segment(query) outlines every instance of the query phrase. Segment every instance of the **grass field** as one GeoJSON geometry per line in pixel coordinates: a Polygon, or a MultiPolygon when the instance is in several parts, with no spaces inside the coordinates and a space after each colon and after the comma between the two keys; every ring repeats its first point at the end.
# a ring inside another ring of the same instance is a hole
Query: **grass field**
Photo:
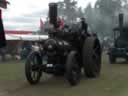
{"type": "Polygon", "coordinates": [[[100,77],[95,79],[89,79],[82,77],[82,79],[79,85],[75,87],[70,87],[66,81],[65,82],[64,78],[57,78],[49,76],[44,76],[39,84],[35,86],[29,85],[25,78],[24,73],[24,63],[22,62],[23,63],[16,61],[12,61],[4,63],[0,63],[0,96],[128,96],[128,64],[112,64],[112,65],[108,63],[108,60],[106,56],[104,56],[102,62],[102,68],[100,77]]]}

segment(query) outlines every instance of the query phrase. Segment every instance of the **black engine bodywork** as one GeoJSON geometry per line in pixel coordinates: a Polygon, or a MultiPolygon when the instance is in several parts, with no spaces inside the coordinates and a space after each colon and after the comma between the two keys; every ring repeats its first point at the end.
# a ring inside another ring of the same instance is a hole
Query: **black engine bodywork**
{"type": "Polygon", "coordinates": [[[51,26],[50,27],[47,31],[48,31],[49,38],[44,41],[41,42],[41,44],[43,48],[40,50],[36,52],[32,52],[28,58],[26,63],[25,70],[26,77],[30,84],[34,84],[38,83],[42,74],[42,72],[44,72],[52,74],[56,76],[65,76],[66,80],[69,81],[70,85],[74,85],[78,84],[80,79],[81,73],[81,68],[85,69],[84,70],[85,76],[92,77],[96,77],[99,75],[101,67],[101,48],[100,43],[97,37],[93,35],[87,34],[87,32],[83,32],[79,24],[65,25],[64,28],[60,29],[58,28],[57,17],[57,7],[56,3],[51,3],[49,6],[49,17],[51,26]],[[31,73],[38,73],[36,78],[34,77],[36,76],[31,73]],[[35,62],[34,60],[35,58],[35,62]]]}

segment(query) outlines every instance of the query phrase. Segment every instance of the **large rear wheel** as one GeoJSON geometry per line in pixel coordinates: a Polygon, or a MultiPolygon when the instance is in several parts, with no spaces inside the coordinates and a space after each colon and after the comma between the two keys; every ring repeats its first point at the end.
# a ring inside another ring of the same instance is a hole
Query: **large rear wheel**
{"type": "Polygon", "coordinates": [[[83,63],[84,71],[86,76],[91,78],[99,76],[101,68],[101,48],[100,43],[98,39],[93,37],[88,37],[85,41],[83,47],[83,63]]]}

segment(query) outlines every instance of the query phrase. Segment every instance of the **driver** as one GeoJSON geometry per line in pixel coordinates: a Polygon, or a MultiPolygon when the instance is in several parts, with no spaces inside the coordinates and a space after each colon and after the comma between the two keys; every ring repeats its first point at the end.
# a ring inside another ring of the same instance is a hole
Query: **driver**
{"type": "Polygon", "coordinates": [[[83,16],[81,19],[81,26],[82,32],[83,34],[87,34],[88,36],[88,23],[87,25],[86,20],[83,16]]]}

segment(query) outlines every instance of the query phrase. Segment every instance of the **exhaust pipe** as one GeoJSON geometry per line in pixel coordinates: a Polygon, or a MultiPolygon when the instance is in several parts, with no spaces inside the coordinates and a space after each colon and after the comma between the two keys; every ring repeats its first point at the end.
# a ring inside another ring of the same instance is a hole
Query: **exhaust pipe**
{"type": "Polygon", "coordinates": [[[57,26],[57,14],[58,16],[57,9],[57,3],[49,3],[49,16],[50,24],[53,24],[54,28],[58,27],[57,26]]]}
{"type": "Polygon", "coordinates": [[[123,29],[124,18],[124,15],[125,14],[121,13],[119,15],[119,27],[121,33],[123,29]]]}

